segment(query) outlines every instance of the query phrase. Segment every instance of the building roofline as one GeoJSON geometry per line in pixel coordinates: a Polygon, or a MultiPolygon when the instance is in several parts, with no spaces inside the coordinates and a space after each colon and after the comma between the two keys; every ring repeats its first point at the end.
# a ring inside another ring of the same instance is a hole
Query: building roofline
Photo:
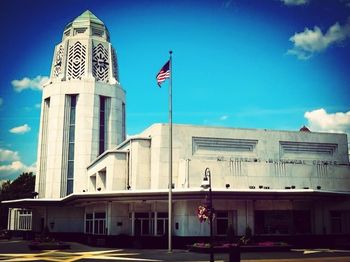
{"type": "MultiPolygon", "coordinates": [[[[168,199],[168,189],[161,189],[159,190],[126,190],[107,192],[93,192],[75,193],[60,199],[23,199],[3,201],[1,203],[8,206],[17,207],[51,206],[70,206],[80,204],[87,204],[91,202],[95,202],[104,201],[109,202],[138,201],[143,201],[141,202],[158,200],[167,201],[168,199]]],[[[314,200],[327,198],[331,197],[338,198],[350,197],[350,191],[337,191],[306,189],[246,189],[213,189],[212,191],[214,200],[226,199],[235,200],[314,200]]],[[[173,189],[173,200],[203,200],[208,193],[209,192],[200,188],[193,189],[173,189]]]]}
{"type": "MultiPolygon", "coordinates": [[[[173,123],[173,126],[180,126],[198,128],[204,128],[221,129],[232,130],[253,131],[258,131],[273,132],[294,133],[300,133],[308,135],[309,134],[318,134],[331,135],[329,134],[335,135],[339,135],[343,136],[348,134],[344,133],[339,133],[321,132],[317,131],[303,132],[298,129],[296,130],[286,130],[274,129],[254,128],[233,127],[223,126],[215,126],[205,125],[185,124],[179,124],[173,123]]],[[[142,131],[141,134],[143,133],[149,129],[154,126],[160,125],[161,126],[166,126],[169,124],[167,123],[154,123],[142,131]]]]}

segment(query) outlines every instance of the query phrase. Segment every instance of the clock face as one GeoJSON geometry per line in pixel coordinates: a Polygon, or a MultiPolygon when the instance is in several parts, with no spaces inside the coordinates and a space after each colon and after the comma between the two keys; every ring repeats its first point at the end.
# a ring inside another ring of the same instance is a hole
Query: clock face
{"type": "Polygon", "coordinates": [[[64,47],[60,46],[56,54],[54,68],[54,76],[57,77],[58,77],[61,72],[61,68],[63,57],[63,48],[64,47]]]}

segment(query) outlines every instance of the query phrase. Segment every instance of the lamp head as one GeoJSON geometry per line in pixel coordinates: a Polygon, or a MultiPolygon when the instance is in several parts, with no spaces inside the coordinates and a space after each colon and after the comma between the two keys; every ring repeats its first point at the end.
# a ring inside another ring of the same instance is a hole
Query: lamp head
{"type": "Polygon", "coordinates": [[[206,175],[203,179],[201,186],[203,189],[208,189],[210,187],[209,180],[207,176],[206,175]]]}

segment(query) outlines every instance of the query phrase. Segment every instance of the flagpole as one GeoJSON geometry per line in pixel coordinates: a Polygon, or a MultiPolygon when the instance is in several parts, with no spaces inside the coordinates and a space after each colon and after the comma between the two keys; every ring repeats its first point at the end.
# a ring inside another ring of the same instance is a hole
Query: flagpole
{"type": "Polygon", "coordinates": [[[168,209],[168,252],[172,252],[172,77],[173,73],[172,68],[172,51],[169,51],[170,57],[169,62],[170,60],[170,65],[169,70],[170,68],[169,95],[169,182],[168,209]]]}

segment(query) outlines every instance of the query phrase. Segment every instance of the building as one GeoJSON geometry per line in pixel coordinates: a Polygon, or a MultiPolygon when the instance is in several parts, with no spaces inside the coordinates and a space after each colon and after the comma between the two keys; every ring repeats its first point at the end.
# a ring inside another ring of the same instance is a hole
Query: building
{"type": "MultiPolygon", "coordinates": [[[[103,22],[87,10],[65,27],[62,40],[55,48],[50,79],[43,89],[43,93],[39,140],[36,188],[39,198],[6,201],[12,207],[9,217],[9,229],[41,231],[46,227],[57,235],[64,234],[96,241],[122,238],[137,241],[150,241],[161,246],[167,233],[168,221],[168,124],[155,124],[136,136],[125,139],[125,92],[119,82],[116,54],[109,41],[109,33],[103,22]]],[[[315,133],[303,128],[299,131],[279,131],[180,125],[173,125],[173,213],[172,234],[179,244],[209,236],[209,223],[200,223],[197,214],[198,207],[204,203],[208,192],[200,187],[205,169],[209,168],[211,173],[213,202],[215,210],[214,235],[223,238],[229,225],[233,227],[236,235],[243,235],[249,226],[255,236],[291,237],[322,236],[350,236],[350,169],[346,134],[315,133]]],[[[113,242],[118,246],[124,243],[113,242]]]]}

